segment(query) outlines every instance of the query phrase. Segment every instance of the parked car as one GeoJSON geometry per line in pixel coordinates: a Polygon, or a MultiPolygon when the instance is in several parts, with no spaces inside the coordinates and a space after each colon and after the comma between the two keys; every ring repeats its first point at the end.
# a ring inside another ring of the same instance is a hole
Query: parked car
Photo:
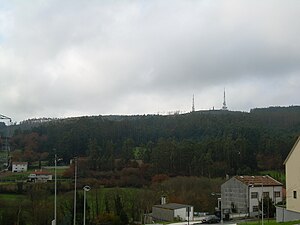
{"type": "Polygon", "coordinates": [[[214,215],[208,215],[210,216],[206,216],[206,217],[202,219],[202,223],[212,224],[213,223],[219,223],[220,222],[220,218],[214,215]]]}

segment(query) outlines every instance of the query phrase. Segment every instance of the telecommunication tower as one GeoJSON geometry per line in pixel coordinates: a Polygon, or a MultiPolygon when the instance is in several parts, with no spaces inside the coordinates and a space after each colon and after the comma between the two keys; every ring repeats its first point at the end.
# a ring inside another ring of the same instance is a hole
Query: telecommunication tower
{"type": "Polygon", "coordinates": [[[192,112],[196,111],[195,110],[194,99],[194,95],[193,93],[192,104],[192,112]]]}
{"type": "Polygon", "coordinates": [[[227,111],[228,109],[226,105],[226,101],[225,88],[224,91],[224,97],[222,109],[223,110],[227,111]]]}

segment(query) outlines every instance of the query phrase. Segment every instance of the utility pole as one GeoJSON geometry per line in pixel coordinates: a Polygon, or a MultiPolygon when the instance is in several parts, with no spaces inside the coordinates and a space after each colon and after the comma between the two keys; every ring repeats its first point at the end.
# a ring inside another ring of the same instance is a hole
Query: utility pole
{"type": "Polygon", "coordinates": [[[261,217],[262,221],[262,225],[264,224],[263,218],[264,216],[264,207],[263,209],[264,205],[264,202],[263,197],[264,199],[263,192],[264,194],[263,189],[263,182],[262,184],[262,216],[261,217]]]}
{"type": "Polygon", "coordinates": [[[57,217],[57,169],[56,171],[57,163],[57,156],[55,153],[55,206],[54,215],[55,225],[56,225],[57,217]]]}
{"type": "Polygon", "coordinates": [[[74,174],[75,178],[74,182],[75,180],[74,185],[74,212],[73,225],[76,225],[76,201],[77,185],[77,157],[75,157],[74,160],[74,174]]]}

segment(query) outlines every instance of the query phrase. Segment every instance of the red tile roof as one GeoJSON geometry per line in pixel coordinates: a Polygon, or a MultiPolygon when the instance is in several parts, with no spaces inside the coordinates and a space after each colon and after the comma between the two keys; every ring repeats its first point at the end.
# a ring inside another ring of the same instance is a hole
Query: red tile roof
{"type": "Polygon", "coordinates": [[[51,173],[44,171],[35,171],[37,172],[33,172],[32,174],[41,175],[51,175],[51,173]]]}
{"type": "Polygon", "coordinates": [[[265,176],[235,176],[236,179],[242,182],[247,185],[262,186],[260,185],[267,186],[282,186],[283,184],[278,181],[267,175],[265,176]]]}

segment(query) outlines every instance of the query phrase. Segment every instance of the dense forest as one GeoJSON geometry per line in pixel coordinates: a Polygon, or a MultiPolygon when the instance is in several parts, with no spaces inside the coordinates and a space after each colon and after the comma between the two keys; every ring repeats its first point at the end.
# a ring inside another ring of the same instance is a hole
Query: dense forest
{"type": "MultiPolygon", "coordinates": [[[[90,116],[74,118],[48,120],[38,123],[29,120],[7,128],[12,132],[10,143],[13,160],[25,160],[29,161],[48,160],[51,165],[55,153],[66,163],[76,156],[86,158],[86,168],[97,172],[119,171],[130,168],[137,169],[144,174],[143,179],[149,179],[155,175],[164,174],[168,176],[189,176],[222,177],[226,175],[245,174],[254,174],[264,170],[283,170],[283,162],[300,132],[300,106],[291,106],[289,107],[274,107],[253,109],[249,112],[222,111],[218,110],[198,111],[185,114],[167,115],[102,116],[90,116]]],[[[3,134],[6,127],[0,126],[3,134]]]]}

